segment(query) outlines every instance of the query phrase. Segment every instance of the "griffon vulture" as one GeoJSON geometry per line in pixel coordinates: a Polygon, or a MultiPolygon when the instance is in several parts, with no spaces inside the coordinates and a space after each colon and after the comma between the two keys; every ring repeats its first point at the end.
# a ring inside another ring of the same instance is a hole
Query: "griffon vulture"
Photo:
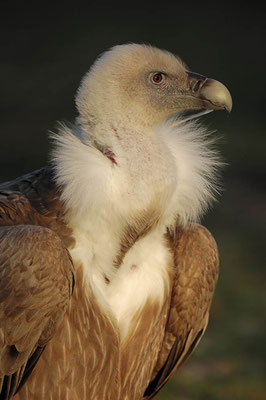
{"type": "Polygon", "coordinates": [[[84,77],[76,97],[78,116],[74,126],[61,125],[55,135],[51,163],[45,167],[0,186],[0,399],[37,400],[136,400],[153,398],[180,364],[184,362],[199,342],[206,328],[218,272],[218,257],[215,241],[207,230],[196,223],[213,198],[217,187],[216,171],[220,163],[204,129],[184,113],[193,110],[231,110],[232,102],[229,91],[219,82],[188,71],[182,60],[170,53],[146,45],[130,44],[113,47],[99,58],[84,77]]]}

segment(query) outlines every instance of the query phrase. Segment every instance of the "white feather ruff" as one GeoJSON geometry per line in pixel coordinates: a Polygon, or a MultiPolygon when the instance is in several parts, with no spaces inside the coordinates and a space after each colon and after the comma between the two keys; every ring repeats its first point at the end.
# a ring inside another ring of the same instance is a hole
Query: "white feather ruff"
{"type": "Polygon", "coordinates": [[[184,122],[178,120],[175,122],[170,121],[164,123],[159,129],[159,134],[164,141],[175,160],[177,178],[176,181],[176,186],[172,201],[172,211],[174,215],[178,215],[179,221],[182,225],[192,222],[199,222],[199,221],[219,192],[220,187],[219,182],[219,172],[223,164],[214,146],[215,140],[207,130],[196,121],[184,122]]]}
{"type": "MultiPolygon", "coordinates": [[[[214,141],[206,130],[197,123],[177,121],[177,122],[166,122],[156,128],[156,134],[161,141],[159,150],[163,153],[153,155],[157,163],[156,170],[149,159],[152,167],[145,177],[142,173],[145,168],[141,159],[136,160],[136,179],[142,178],[145,184],[138,181],[137,188],[130,188],[130,195],[137,195],[132,199],[135,203],[138,197],[151,199],[153,194],[158,192],[159,186],[165,184],[167,189],[164,197],[164,207],[167,211],[167,223],[169,223],[169,212],[173,218],[178,217],[180,223],[184,225],[190,222],[197,222],[214,199],[219,189],[219,184],[217,176],[222,164],[213,145],[214,141]],[[158,185],[151,188],[147,185],[147,181],[153,181],[152,172],[156,175],[158,185]],[[169,191],[169,183],[173,187],[169,191]]],[[[127,175],[122,171],[123,165],[118,160],[118,166],[113,165],[100,151],[88,143],[86,144],[82,141],[66,126],[62,126],[58,134],[54,135],[55,147],[52,156],[55,167],[57,184],[62,188],[62,199],[66,205],[71,219],[82,226],[85,215],[106,210],[106,215],[110,212],[119,214],[117,207],[121,207],[120,212],[124,207],[123,201],[130,202],[130,197],[126,198],[126,190],[122,190],[132,177],[127,175]]],[[[134,160],[134,150],[132,146],[129,158],[134,160]]],[[[147,155],[148,149],[143,147],[143,158],[147,155]]],[[[130,213],[130,209],[126,208],[125,213],[130,213]]]]}

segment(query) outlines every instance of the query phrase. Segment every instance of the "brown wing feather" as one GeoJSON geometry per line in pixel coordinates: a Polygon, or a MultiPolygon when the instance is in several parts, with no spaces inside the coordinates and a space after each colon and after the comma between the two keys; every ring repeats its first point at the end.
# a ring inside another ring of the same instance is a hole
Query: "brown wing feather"
{"type": "Polygon", "coordinates": [[[174,261],[175,273],[173,283],[172,298],[164,340],[151,381],[144,394],[145,399],[152,399],[167,381],[177,367],[187,359],[197,345],[205,330],[208,322],[209,311],[215,288],[218,276],[218,252],[216,244],[213,238],[206,228],[198,225],[191,225],[188,229],[184,230],[180,229],[176,230],[175,235],[168,234],[168,238],[174,261]]]}
{"type": "Polygon", "coordinates": [[[72,230],[63,222],[64,212],[64,208],[60,198],[59,190],[55,184],[53,178],[53,169],[48,166],[18,178],[12,181],[0,184],[0,226],[16,225],[21,224],[44,226],[49,228],[58,234],[66,247],[70,249],[74,244],[74,240],[72,236],[72,230]]]}
{"type": "MultiPolygon", "coordinates": [[[[70,299],[73,288],[73,266],[68,252],[64,247],[59,237],[49,229],[39,226],[23,225],[0,227],[0,399],[11,399],[14,393],[19,389],[34,367],[44,347],[54,334],[62,320],[70,299]]],[[[6,209],[6,216],[10,212],[6,209]]]]}
{"type": "Polygon", "coordinates": [[[53,170],[51,166],[47,166],[31,172],[15,179],[11,181],[0,184],[0,193],[3,191],[18,192],[26,197],[30,201],[31,207],[35,209],[40,214],[48,216],[57,216],[63,212],[63,208],[61,203],[58,198],[59,196],[59,190],[55,184],[53,176],[53,170]]]}

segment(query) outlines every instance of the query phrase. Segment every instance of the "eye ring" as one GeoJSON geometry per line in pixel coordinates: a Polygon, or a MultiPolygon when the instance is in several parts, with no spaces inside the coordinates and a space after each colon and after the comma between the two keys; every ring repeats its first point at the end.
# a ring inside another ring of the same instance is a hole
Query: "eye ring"
{"type": "Polygon", "coordinates": [[[155,72],[157,73],[152,73],[151,76],[151,81],[152,83],[157,85],[161,84],[164,80],[165,78],[165,74],[164,74],[160,72],[155,72]]]}

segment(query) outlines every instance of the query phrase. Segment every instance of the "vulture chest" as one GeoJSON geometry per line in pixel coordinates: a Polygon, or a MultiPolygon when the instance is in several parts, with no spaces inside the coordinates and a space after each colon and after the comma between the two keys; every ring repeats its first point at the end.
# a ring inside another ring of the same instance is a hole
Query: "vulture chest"
{"type": "Polygon", "coordinates": [[[69,309],[61,326],[56,335],[46,347],[35,369],[25,385],[16,397],[19,400],[84,400],[137,400],[141,399],[145,390],[149,383],[163,338],[169,304],[169,296],[163,301],[158,302],[148,297],[146,303],[134,313],[127,331],[126,337],[122,338],[119,326],[110,309],[110,313],[98,300],[84,278],[84,273],[82,265],[76,265],[76,285],[69,309]]]}

